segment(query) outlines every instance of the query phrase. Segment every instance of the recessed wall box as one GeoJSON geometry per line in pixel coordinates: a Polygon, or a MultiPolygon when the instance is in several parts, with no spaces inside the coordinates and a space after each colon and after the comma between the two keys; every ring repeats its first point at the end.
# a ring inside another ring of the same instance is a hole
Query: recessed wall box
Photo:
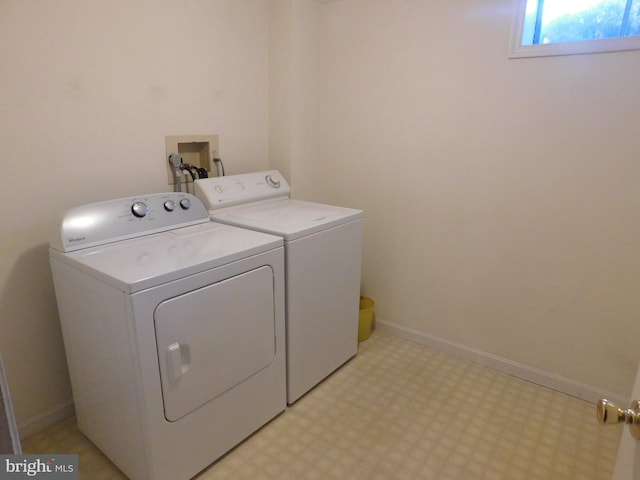
{"type": "Polygon", "coordinates": [[[173,135],[171,136],[165,136],[166,155],[164,160],[167,170],[169,184],[174,184],[174,176],[173,171],[168,159],[171,154],[175,153],[181,156],[184,163],[192,165],[199,168],[205,168],[210,176],[217,176],[213,158],[219,156],[218,145],[218,135],[173,135]]]}

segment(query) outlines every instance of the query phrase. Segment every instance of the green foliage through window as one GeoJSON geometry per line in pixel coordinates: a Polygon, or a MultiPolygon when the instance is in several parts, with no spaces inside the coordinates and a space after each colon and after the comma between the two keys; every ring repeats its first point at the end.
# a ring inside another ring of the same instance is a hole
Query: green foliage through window
{"type": "Polygon", "coordinates": [[[640,35],[640,0],[527,0],[525,17],[522,29],[522,46],[528,45],[549,44],[624,37],[640,35]]]}

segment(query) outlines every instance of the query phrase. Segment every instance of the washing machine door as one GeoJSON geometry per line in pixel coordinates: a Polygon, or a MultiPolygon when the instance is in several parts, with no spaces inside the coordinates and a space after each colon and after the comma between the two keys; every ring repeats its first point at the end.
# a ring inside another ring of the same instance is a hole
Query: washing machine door
{"type": "Polygon", "coordinates": [[[274,360],[276,350],[275,339],[274,295],[273,271],[268,265],[164,301],[157,306],[154,315],[165,416],[168,421],[176,421],[226,392],[266,367],[274,360]]]}

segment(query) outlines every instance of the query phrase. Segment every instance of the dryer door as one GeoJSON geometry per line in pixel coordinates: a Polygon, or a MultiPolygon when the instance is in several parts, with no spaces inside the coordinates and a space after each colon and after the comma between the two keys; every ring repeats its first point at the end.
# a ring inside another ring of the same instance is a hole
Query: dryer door
{"type": "Polygon", "coordinates": [[[273,271],[268,265],[167,300],[157,305],[154,316],[165,414],[166,420],[175,421],[231,389],[270,364],[275,356],[275,331],[273,271]]]}

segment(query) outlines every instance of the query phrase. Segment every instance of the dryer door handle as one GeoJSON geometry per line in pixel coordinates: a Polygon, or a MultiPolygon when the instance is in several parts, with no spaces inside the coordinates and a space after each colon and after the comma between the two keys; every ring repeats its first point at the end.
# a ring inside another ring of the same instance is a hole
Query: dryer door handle
{"type": "Polygon", "coordinates": [[[178,381],[184,372],[182,361],[182,356],[181,347],[179,343],[173,343],[167,347],[166,352],[167,369],[169,380],[173,383],[178,381]]]}

